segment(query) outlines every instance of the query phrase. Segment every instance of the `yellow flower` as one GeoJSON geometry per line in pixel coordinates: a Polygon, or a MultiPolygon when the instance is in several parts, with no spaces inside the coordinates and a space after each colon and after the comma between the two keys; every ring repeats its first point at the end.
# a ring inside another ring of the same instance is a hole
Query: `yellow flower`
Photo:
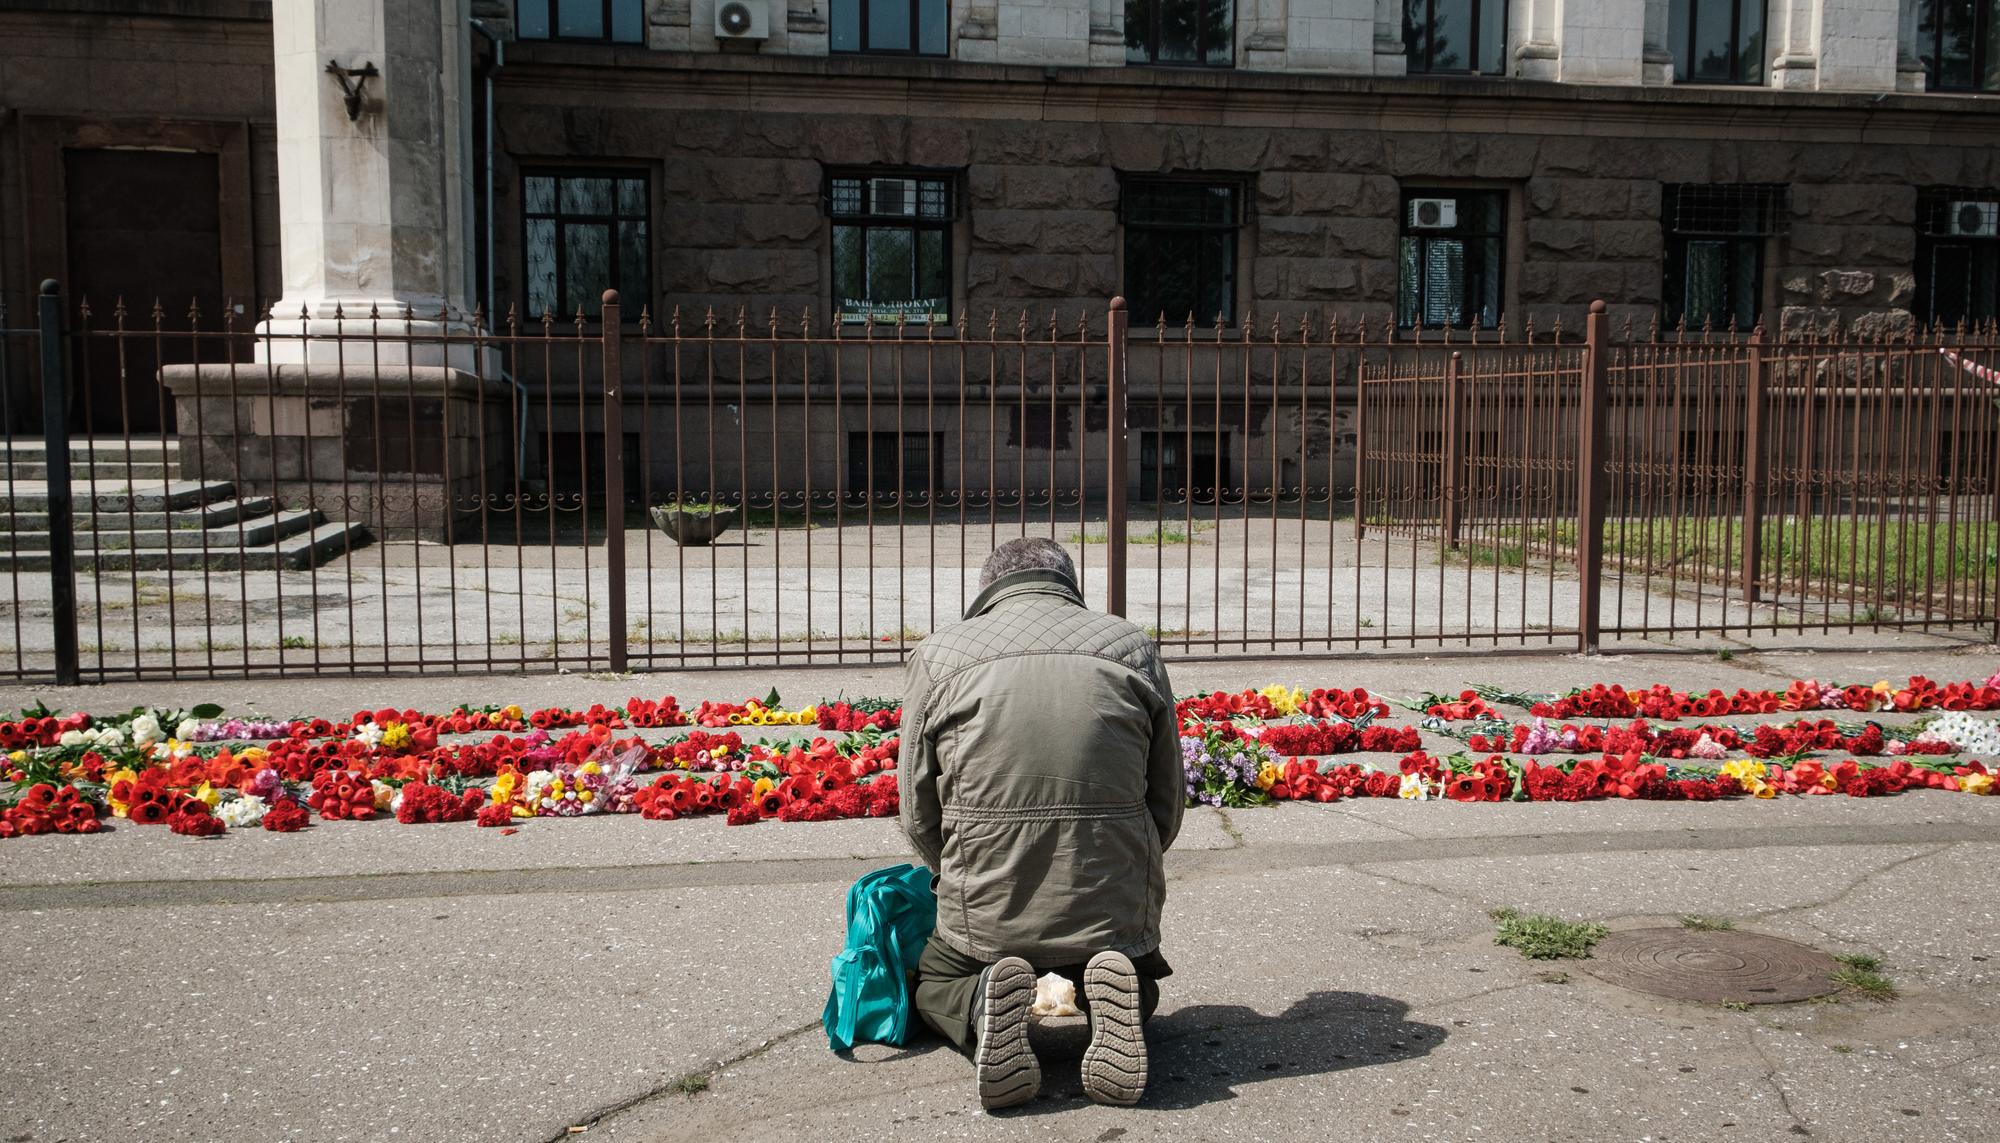
{"type": "Polygon", "coordinates": [[[243,750],[238,756],[245,764],[254,766],[263,762],[268,756],[268,750],[262,747],[252,746],[243,750]]]}
{"type": "Polygon", "coordinates": [[[1268,791],[1279,779],[1282,774],[1275,764],[1267,761],[1260,767],[1255,783],[1258,789],[1268,791]]]}
{"type": "Polygon", "coordinates": [[[577,801],[584,803],[589,803],[594,800],[594,793],[589,790],[583,790],[578,795],[577,801]]]}
{"type": "Polygon", "coordinates": [[[207,805],[212,809],[218,805],[221,799],[220,792],[214,789],[210,782],[204,781],[199,788],[195,791],[193,796],[207,805]]]}
{"type": "Polygon", "coordinates": [[[753,785],[752,797],[757,798],[762,798],[775,788],[775,784],[772,779],[765,777],[757,780],[753,785]]]}
{"type": "Polygon", "coordinates": [[[396,722],[390,724],[384,729],[380,745],[385,749],[393,750],[409,748],[412,741],[411,729],[404,723],[396,722]]]}
{"type": "Polygon", "coordinates": [[[1893,695],[1896,688],[1891,685],[1888,681],[1885,680],[1876,682],[1872,689],[1878,694],[1885,697],[1893,695]]]}
{"type": "Polygon", "coordinates": [[[1399,796],[1404,799],[1413,800],[1425,800],[1429,793],[1428,786],[1421,774],[1413,773],[1402,774],[1399,790],[1399,796]]]}
{"type": "Polygon", "coordinates": [[[602,772],[602,768],[595,760],[588,761],[579,768],[579,773],[598,774],[602,772]]]}
{"type": "Polygon", "coordinates": [[[797,722],[802,725],[817,722],[817,711],[816,706],[808,706],[797,712],[797,722]]]}
{"type": "Polygon", "coordinates": [[[1764,782],[1768,773],[1765,763],[1751,759],[1739,759],[1725,764],[1721,768],[1721,773],[1736,779],[1747,788],[1754,782],[1764,782]]]}
{"type": "Polygon", "coordinates": [[[1271,701],[1275,710],[1281,715],[1287,716],[1297,713],[1306,697],[1302,691],[1274,684],[1263,688],[1259,693],[1271,701]]]}
{"type": "Polygon", "coordinates": [[[18,764],[27,762],[27,754],[25,750],[16,750],[8,755],[9,760],[18,764]]]}
{"type": "Polygon", "coordinates": [[[518,775],[512,772],[503,772],[498,776],[490,793],[490,800],[495,803],[505,803],[513,800],[516,782],[518,775]]]}
{"type": "Polygon", "coordinates": [[[136,781],[137,773],[129,768],[121,768],[106,775],[104,780],[107,788],[107,802],[114,816],[121,818],[127,817],[129,813],[129,805],[110,796],[108,790],[121,781],[136,781]]]}
{"type": "Polygon", "coordinates": [[[748,716],[739,713],[729,715],[727,721],[729,725],[745,725],[749,724],[748,716]]]}
{"type": "Polygon", "coordinates": [[[1995,795],[1995,778],[1990,774],[1983,774],[1976,772],[1960,776],[1961,791],[1977,795],[1990,796],[1995,795]]]}
{"type": "Polygon", "coordinates": [[[499,712],[507,718],[515,720],[520,720],[525,717],[525,713],[521,707],[517,704],[510,704],[499,712]]]}

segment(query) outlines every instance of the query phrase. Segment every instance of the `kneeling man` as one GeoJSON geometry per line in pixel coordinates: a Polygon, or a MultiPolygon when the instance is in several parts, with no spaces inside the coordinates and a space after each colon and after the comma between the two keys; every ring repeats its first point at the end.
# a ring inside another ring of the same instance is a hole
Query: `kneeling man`
{"type": "Polygon", "coordinates": [[[899,764],[902,825],[918,855],[937,876],[938,925],[921,958],[914,1003],[925,1022],[974,1057],[981,1104],[990,1109],[1021,1104],[1038,1093],[1042,1072],[1026,1037],[1037,973],[1054,971],[1078,982],[1092,1032],[1081,1066],[1085,1091],[1100,1104],[1134,1105],[1145,1090],[1148,1068],[1142,1024],[1158,1003],[1157,980],[1172,971],[1158,951],[1165,883],[1162,859],[1181,823],[1186,788],[1172,692],[1154,640],[1130,622],[1086,609],[1070,556],[1051,539],[1025,538],[1004,544],[987,559],[967,618],[924,639],[909,659],[899,764]]]}

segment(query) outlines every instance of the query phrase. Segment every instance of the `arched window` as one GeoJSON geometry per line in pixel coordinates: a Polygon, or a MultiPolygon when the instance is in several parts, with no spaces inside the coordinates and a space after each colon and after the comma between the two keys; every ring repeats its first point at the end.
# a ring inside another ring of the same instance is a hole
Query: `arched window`
{"type": "Polygon", "coordinates": [[[1670,7],[1670,41],[1673,53],[1675,82],[1703,84],[1761,84],[1765,81],[1766,0],[1673,0],[1670,7]]]}

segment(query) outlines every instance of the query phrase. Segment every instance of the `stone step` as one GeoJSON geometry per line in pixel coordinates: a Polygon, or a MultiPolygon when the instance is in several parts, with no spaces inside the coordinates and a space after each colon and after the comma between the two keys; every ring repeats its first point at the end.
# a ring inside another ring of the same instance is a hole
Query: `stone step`
{"type": "MultiPolygon", "coordinates": [[[[100,514],[125,511],[128,507],[138,511],[177,511],[192,508],[228,497],[234,490],[229,482],[199,482],[175,480],[91,480],[74,482],[72,486],[73,512],[100,514]]],[[[40,481],[15,481],[10,487],[0,483],[0,519],[9,511],[46,511],[48,504],[47,485],[40,481]]]]}
{"type": "MultiPolygon", "coordinates": [[[[178,512],[141,511],[79,512],[75,517],[75,531],[79,533],[99,532],[153,531],[171,527],[180,531],[191,531],[222,526],[267,515],[273,511],[274,503],[268,495],[241,499],[220,500],[178,512]]],[[[0,530],[44,532],[48,529],[46,511],[8,510],[0,507],[0,530]]]]}
{"type": "MultiPolygon", "coordinates": [[[[178,476],[178,462],[108,460],[100,459],[95,462],[73,459],[69,468],[73,480],[122,480],[159,479],[178,476]]],[[[39,459],[34,461],[15,461],[10,465],[0,461],[0,484],[9,479],[16,481],[46,481],[50,467],[39,459]]]]}
{"type": "MultiPolygon", "coordinates": [[[[240,522],[203,529],[115,529],[77,534],[78,559],[92,552],[106,552],[132,549],[218,552],[265,545],[313,527],[323,519],[316,510],[287,510],[240,522]]],[[[47,552],[50,544],[47,531],[0,533],[0,549],[21,552],[47,552]]]]}
{"type": "MultiPolygon", "coordinates": [[[[369,536],[363,524],[331,521],[268,543],[238,550],[235,546],[192,549],[91,550],[77,552],[77,573],[132,571],[227,571],[302,570],[319,565],[368,543],[369,536]]],[[[12,571],[28,572],[48,570],[49,557],[46,551],[0,552],[0,573],[12,571]]]]}
{"type": "MultiPolygon", "coordinates": [[[[71,440],[69,450],[72,463],[122,463],[127,460],[137,463],[170,463],[179,457],[179,443],[177,439],[144,438],[128,441],[121,438],[76,438],[71,440]]],[[[46,463],[45,441],[39,437],[20,436],[0,439],[0,471],[4,471],[4,462],[10,458],[17,463],[46,463]]]]}

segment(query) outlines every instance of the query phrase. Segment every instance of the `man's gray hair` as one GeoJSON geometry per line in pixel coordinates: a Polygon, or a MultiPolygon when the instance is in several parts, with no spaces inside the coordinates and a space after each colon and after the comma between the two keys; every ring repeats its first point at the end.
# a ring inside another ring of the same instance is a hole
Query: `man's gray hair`
{"type": "Polygon", "coordinates": [[[1003,544],[994,550],[983,565],[977,587],[982,591],[1002,577],[1016,572],[1038,570],[1058,572],[1073,586],[1078,586],[1078,578],[1071,557],[1061,545],[1046,537],[1022,537],[1003,544]]]}

